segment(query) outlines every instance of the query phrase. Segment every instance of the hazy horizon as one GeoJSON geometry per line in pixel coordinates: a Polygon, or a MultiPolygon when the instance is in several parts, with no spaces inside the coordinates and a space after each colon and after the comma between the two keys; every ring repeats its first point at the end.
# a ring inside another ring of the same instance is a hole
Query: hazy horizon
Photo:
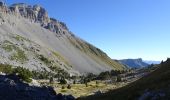
{"type": "Polygon", "coordinates": [[[71,31],[78,36],[87,41],[106,52],[111,58],[116,59],[139,58],[146,60],[154,60],[158,61],[165,60],[170,56],[170,47],[168,47],[170,41],[169,36],[170,38],[170,19],[169,21],[170,15],[170,7],[169,5],[170,1],[166,0],[144,0],[140,1],[132,0],[90,0],[69,0],[71,1],[65,0],[51,0],[50,2],[46,0],[16,0],[6,1],[8,5],[15,3],[19,3],[19,2],[31,4],[38,4],[43,6],[48,12],[50,16],[55,18],[66,23],[70,30],[71,31]]]}

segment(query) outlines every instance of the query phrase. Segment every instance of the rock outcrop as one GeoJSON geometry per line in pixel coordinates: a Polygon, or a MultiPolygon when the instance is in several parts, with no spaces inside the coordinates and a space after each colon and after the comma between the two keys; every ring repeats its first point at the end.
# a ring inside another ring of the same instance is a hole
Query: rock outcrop
{"type": "Polygon", "coordinates": [[[127,59],[119,60],[119,62],[125,65],[130,68],[139,68],[146,67],[150,64],[145,63],[141,58],[137,59],[127,59]]]}
{"type": "Polygon", "coordinates": [[[5,3],[1,2],[0,3],[0,12],[7,13],[9,12],[9,10],[5,3]]]}
{"type": "Polygon", "coordinates": [[[18,77],[19,76],[13,75],[0,75],[0,100],[75,100],[75,98],[74,97],[70,95],[68,96],[60,94],[56,94],[56,93],[53,89],[52,87],[48,87],[46,86],[40,87],[30,86],[27,84],[22,82],[18,77]]]}
{"type": "Polygon", "coordinates": [[[64,23],[57,20],[49,17],[47,11],[42,7],[38,5],[33,5],[35,6],[28,5],[24,3],[20,3],[14,4],[8,7],[7,8],[6,4],[1,1],[0,2],[0,12],[13,14],[17,16],[20,16],[30,19],[31,21],[40,23],[42,27],[43,27],[50,30],[51,31],[61,35],[66,33],[65,32],[61,30],[64,29],[66,30],[64,31],[68,31],[68,29],[66,25],[65,23],[64,25],[64,23]]]}
{"type": "MultiPolygon", "coordinates": [[[[31,21],[40,23],[42,27],[43,27],[50,30],[51,31],[61,35],[64,34],[64,30],[63,32],[62,29],[68,30],[67,26],[64,23],[57,20],[53,18],[50,18],[48,15],[47,11],[42,7],[38,5],[35,5],[33,6],[22,3],[17,3],[19,4],[14,4],[9,7],[9,10],[5,5],[4,7],[8,9],[10,13],[12,13],[16,15],[24,17],[30,19],[31,21]]],[[[5,9],[2,11],[6,11],[5,9]]],[[[2,4],[4,5],[3,2],[2,4]]]]}

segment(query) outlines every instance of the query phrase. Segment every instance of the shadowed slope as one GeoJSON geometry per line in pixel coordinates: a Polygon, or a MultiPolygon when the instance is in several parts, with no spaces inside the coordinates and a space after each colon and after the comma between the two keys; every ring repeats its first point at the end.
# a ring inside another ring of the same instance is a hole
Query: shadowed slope
{"type": "Polygon", "coordinates": [[[86,98],[82,98],[82,99],[89,100],[95,100],[93,99],[100,100],[137,100],[135,99],[144,100],[152,100],[150,99],[159,100],[169,100],[170,98],[170,63],[170,59],[167,60],[167,61],[157,66],[159,67],[153,72],[144,77],[133,83],[119,89],[113,90],[109,92],[99,95],[90,96],[86,98]]]}

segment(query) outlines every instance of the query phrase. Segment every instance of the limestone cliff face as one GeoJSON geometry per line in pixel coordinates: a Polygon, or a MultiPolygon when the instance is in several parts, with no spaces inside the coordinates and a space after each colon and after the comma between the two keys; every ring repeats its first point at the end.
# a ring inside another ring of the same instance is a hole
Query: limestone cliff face
{"type": "Polygon", "coordinates": [[[63,32],[62,29],[68,30],[67,26],[64,23],[57,20],[53,18],[50,18],[48,15],[47,11],[42,7],[38,5],[35,5],[33,6],[22,3],[15,4],[11,5],[8,9],[5,5],[5,3],[4,5],[3,3],[1,4],[5,6],[1,6],[3,7],[3,11],[6,12],[6,11],[15,15],[21,16],[29,19],[32,21],[40,23],[42,27],[43,27],[50,30],[51,31],[61,35],[62,34],[64,34],[64,30],[63,32]]]}
{"type": "Polygon", "coordinates": [[[140,58],[136,59],[127,59],[119,60],[119,62],[125,65],[130,68],[138,68],[147,67],[149,64],[146,63],[140,58]]]}
{"type": "Polygon", "coordinates": [[[18,3],[20,4],[14,4],[9,7],[9,12],[10,12],[14,14],[23,16],[23,17],[31,19],[32,21],[39,22],[45,24],[49,23],[50,21],[50,17],[49,19],[48,14],[45,9],[37,5],[35,5],[33,6],[22,3],[18,3]]]}
{"type": "Polygon", "coordinates": [[[5,4],[6,3],[0,2],[0,12],[7,13],[8,13],[9,10],[5,4]]]}

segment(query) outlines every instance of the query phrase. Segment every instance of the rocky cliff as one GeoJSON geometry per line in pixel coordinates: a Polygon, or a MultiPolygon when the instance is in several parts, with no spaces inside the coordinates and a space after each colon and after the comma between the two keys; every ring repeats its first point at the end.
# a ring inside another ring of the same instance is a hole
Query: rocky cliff
{"type": "Polygon", "coordinates": [[[61,35],[62,33],[63,35],[65,31],[68,31],[68,29],[66,25],[64,23],[57,20],[53,18],[50,18],[48,15],[47,11],[45,9],[38,5],[35,5],[33,6],[22,3],[17,3],[19,4],[14,4],[9,7],[9,9],[7,8],[8,9],[3,11],[6,11],[12,14],[24,17],[29,19],[34,22],[40,23],[42,27],[43,27],[51,31],[61,35]]]}
{"type": "Polygon", "coordinates": [[[141,58],[137,59],[127,59],[119,60],[119,62],[125,65],[130,68],[139,68],[146,67],[150,64],[145,63],[141,58]]]}

